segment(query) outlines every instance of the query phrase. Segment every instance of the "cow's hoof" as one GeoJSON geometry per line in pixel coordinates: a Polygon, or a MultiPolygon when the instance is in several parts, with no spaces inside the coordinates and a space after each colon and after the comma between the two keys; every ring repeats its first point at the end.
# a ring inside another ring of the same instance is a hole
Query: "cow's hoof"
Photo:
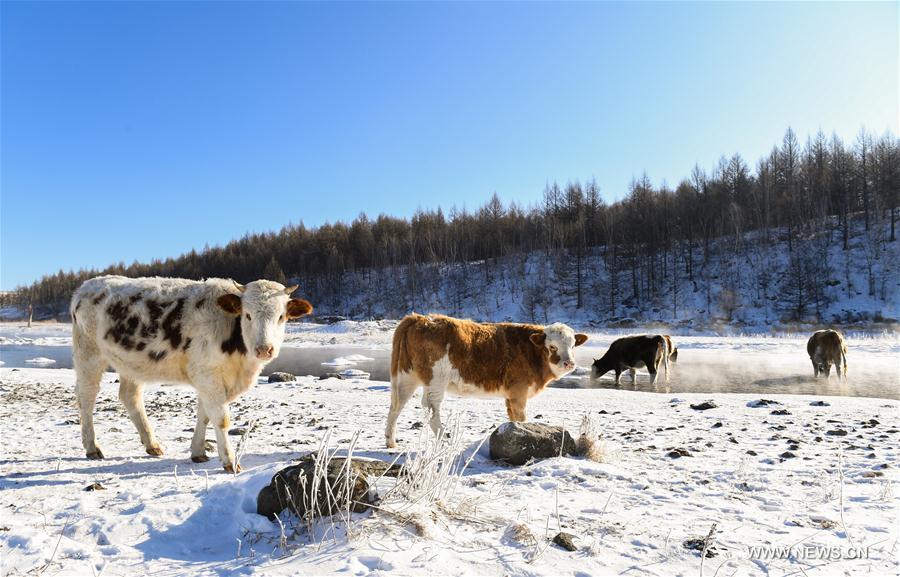
{"type": "Polygon", "coordinates": [[[223,467],[226,472],[234,474],[242,472],[242,467],[238,464],[233,466],[231,465],[227,465],[223,467]]]}
{"type": "Polygon", "coordinates": [[[153,447],[146,449],[147,454],[153,456],[161,456],[163,455],[163,451],[161,447],[153,447]]]}
{"type": "Polygon", "coordinates": [[[202,463],[207,462],[210,460],[208,456],[204,455],[200,455],[198,456],[191,456],[191,461],[195,463],[202,463]]]}
{"type": "Polygon", "coordinates": [[[104,456],[99,447],[96,451],[92,452],[86,454],[86,457],[91,460],[99,460],[104,458],[104,456]]]}
{"type": "Polygon", "coordinates": [[[386,448],[391,449],[396,448],[397,445],[395,441],[387,441],[386,444],[386,448]]]}

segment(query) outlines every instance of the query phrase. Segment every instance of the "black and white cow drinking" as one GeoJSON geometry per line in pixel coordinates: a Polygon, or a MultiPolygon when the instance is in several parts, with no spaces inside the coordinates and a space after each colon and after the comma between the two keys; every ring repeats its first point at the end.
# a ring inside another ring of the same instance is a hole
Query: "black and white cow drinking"
{"type": "Polygon", "coordinates": [[[666,383],[669,379],[669,362],[677,359],[677,350],[672,346],[671,339],[668,335],[639,335],[620,338],[613,342],[603,357],[595,360],[592,366],[591,379],[597,380],[611,370],[615,370],[615,384],[619,384],[621,373],[627,369],[631,372],[632,384],[636,384],[636,369],[646,367],[651,377],[651,383],[655,383],[659,365],[664,364],[666,383]]]}
{"type": "Polygon", "coordinates": [[[74,294],[71,304],[73,324],[73,356],[76,375],[76,395],[80,413],[83,445],[89,459],[103,459],[103,453],[96,443],[92,416],[103,372],[111,365],[120,375],[119,396],[136,427],[148,454],[162,456],[162,450],[147,419],[143,401],[143,386],[148,383],[180,383],[192,385],[198,391],[198,416],[191,446],[191,457],[194,462],[208,461],[204,448],[207,423],[211,422],[215,430],[219,456],[225,469],[234,472],[240,471],[227,433],[230,423],[228,404],[255,383],[263,367],[278,355],[285,333],[285,321],[311,313],[312,307],[306,300],[289,298],[297,286],[287,288],[276,282],[260,279],[243,286],[230,280],[210,279],[203,281],[169,278],[128,278],[117,276],[103,276],[87,280],[74,294]]]}

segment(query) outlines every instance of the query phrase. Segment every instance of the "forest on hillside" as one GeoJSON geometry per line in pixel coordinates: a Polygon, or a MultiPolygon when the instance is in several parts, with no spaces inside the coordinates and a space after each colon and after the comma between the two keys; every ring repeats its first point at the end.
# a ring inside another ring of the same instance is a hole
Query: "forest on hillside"
{"type": "MultiPolygon", "coordinates": [[[[503,202],[496,194],[477,210],[421,210],[409,219],[380,215],[308,228],[302,224],[286,226],[278,232],[250,234],[224,245],[148,263],[116,264],[102,270],[59,271],[3,296],[4,305],[43,307],[56,315],[65,314],[69,297],[81,282],[100,273],[132,276],[231,277],[243,283],[258,278],[300,282],[300,292],[323,312],[356,316],[398,316],[411,309],[434,305],[434,294],[446,299],[446,312],[468,312],[464,300],[485,297],[472,287],[505,287],[492,282],[495,277],[521,276],[514,284],[520,316],[539,320],[539,308],[558,294],[573,317],[588,305],[596,318],[614,318],[630,312],[668,308],[679,319],[679,292],[705,293],[707,315],[712,301],[724,316],[753,299],[777,300],[776,315],[783,320],[823,320],[823,312],[840,293],[828,288],[840,282],[832,249],[853,253],[843,271],[850,290],[850,259],[862,270],[865,295],[881,302],[893,313],[896,296],[896,224],[900,191],[900,138],[888,132],[877,137],[862,128],[852,143],[820,132],[801,141],[789,128],[778,145],[751,167],[740,155],[724,156],[709,170],[696,166],[676,187],[655,186],[646,174],[633,180],[623,200],[606,203],[595,180],[546,185],[541,203],[529,207],[503,202]],[[535,259],[548,266],[533,267],[535,259]]],[[[488,304],[477,309],[482,318],[494,317],[488,304]]]]}

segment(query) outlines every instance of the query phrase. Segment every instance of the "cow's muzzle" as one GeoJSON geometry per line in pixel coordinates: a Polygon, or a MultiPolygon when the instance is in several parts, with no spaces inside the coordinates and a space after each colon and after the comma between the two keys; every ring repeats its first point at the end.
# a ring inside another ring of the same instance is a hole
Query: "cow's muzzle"
{"type": "Polygon", "coordinates": [[[263,360],[271,360],[274,355],[274,347],[271,345],[260,345],[255,348],[256,355],[258,359],[263,360]]]}

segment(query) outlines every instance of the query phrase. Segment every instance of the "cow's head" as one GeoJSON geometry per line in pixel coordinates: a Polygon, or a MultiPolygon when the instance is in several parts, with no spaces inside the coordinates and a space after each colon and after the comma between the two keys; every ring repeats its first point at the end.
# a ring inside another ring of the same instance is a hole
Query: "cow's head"
{"type": "Polygon", "coordinates": [[[588,337],[584,334],[577,334],[567,325],[560,323],[555,323],[546,327],[542,331],[531,333],[530,340],[536,346],[542,348],[552,373],[557,379],[573,371],[576,367],[573,348],[584,343],[588,337]]]}
{"type": "Polygon", "coordinates": [[[605,361],[605,356],[600,359],[594,359],[594,362],[592,363],[590,379],[592,381],[597,381],[604,375],[612,369],[605,361]]]}
{"type": "Polygon", "coordinates": [[[304,316],[312,312],[312,305],[304,299],[291,299],[290,295],[299,287],[295,285],[287,288],[277,282],[265,280],[258,280],[243,286],[235,282],[235,288],[241,294],[227,294],[218,298],[218,305],[225,311],[233,315],[240,315],[241,335],[248,354],[262,361],[270,361],[278,355],[285,335],[285,325],[287,320],[304,316]]]}

